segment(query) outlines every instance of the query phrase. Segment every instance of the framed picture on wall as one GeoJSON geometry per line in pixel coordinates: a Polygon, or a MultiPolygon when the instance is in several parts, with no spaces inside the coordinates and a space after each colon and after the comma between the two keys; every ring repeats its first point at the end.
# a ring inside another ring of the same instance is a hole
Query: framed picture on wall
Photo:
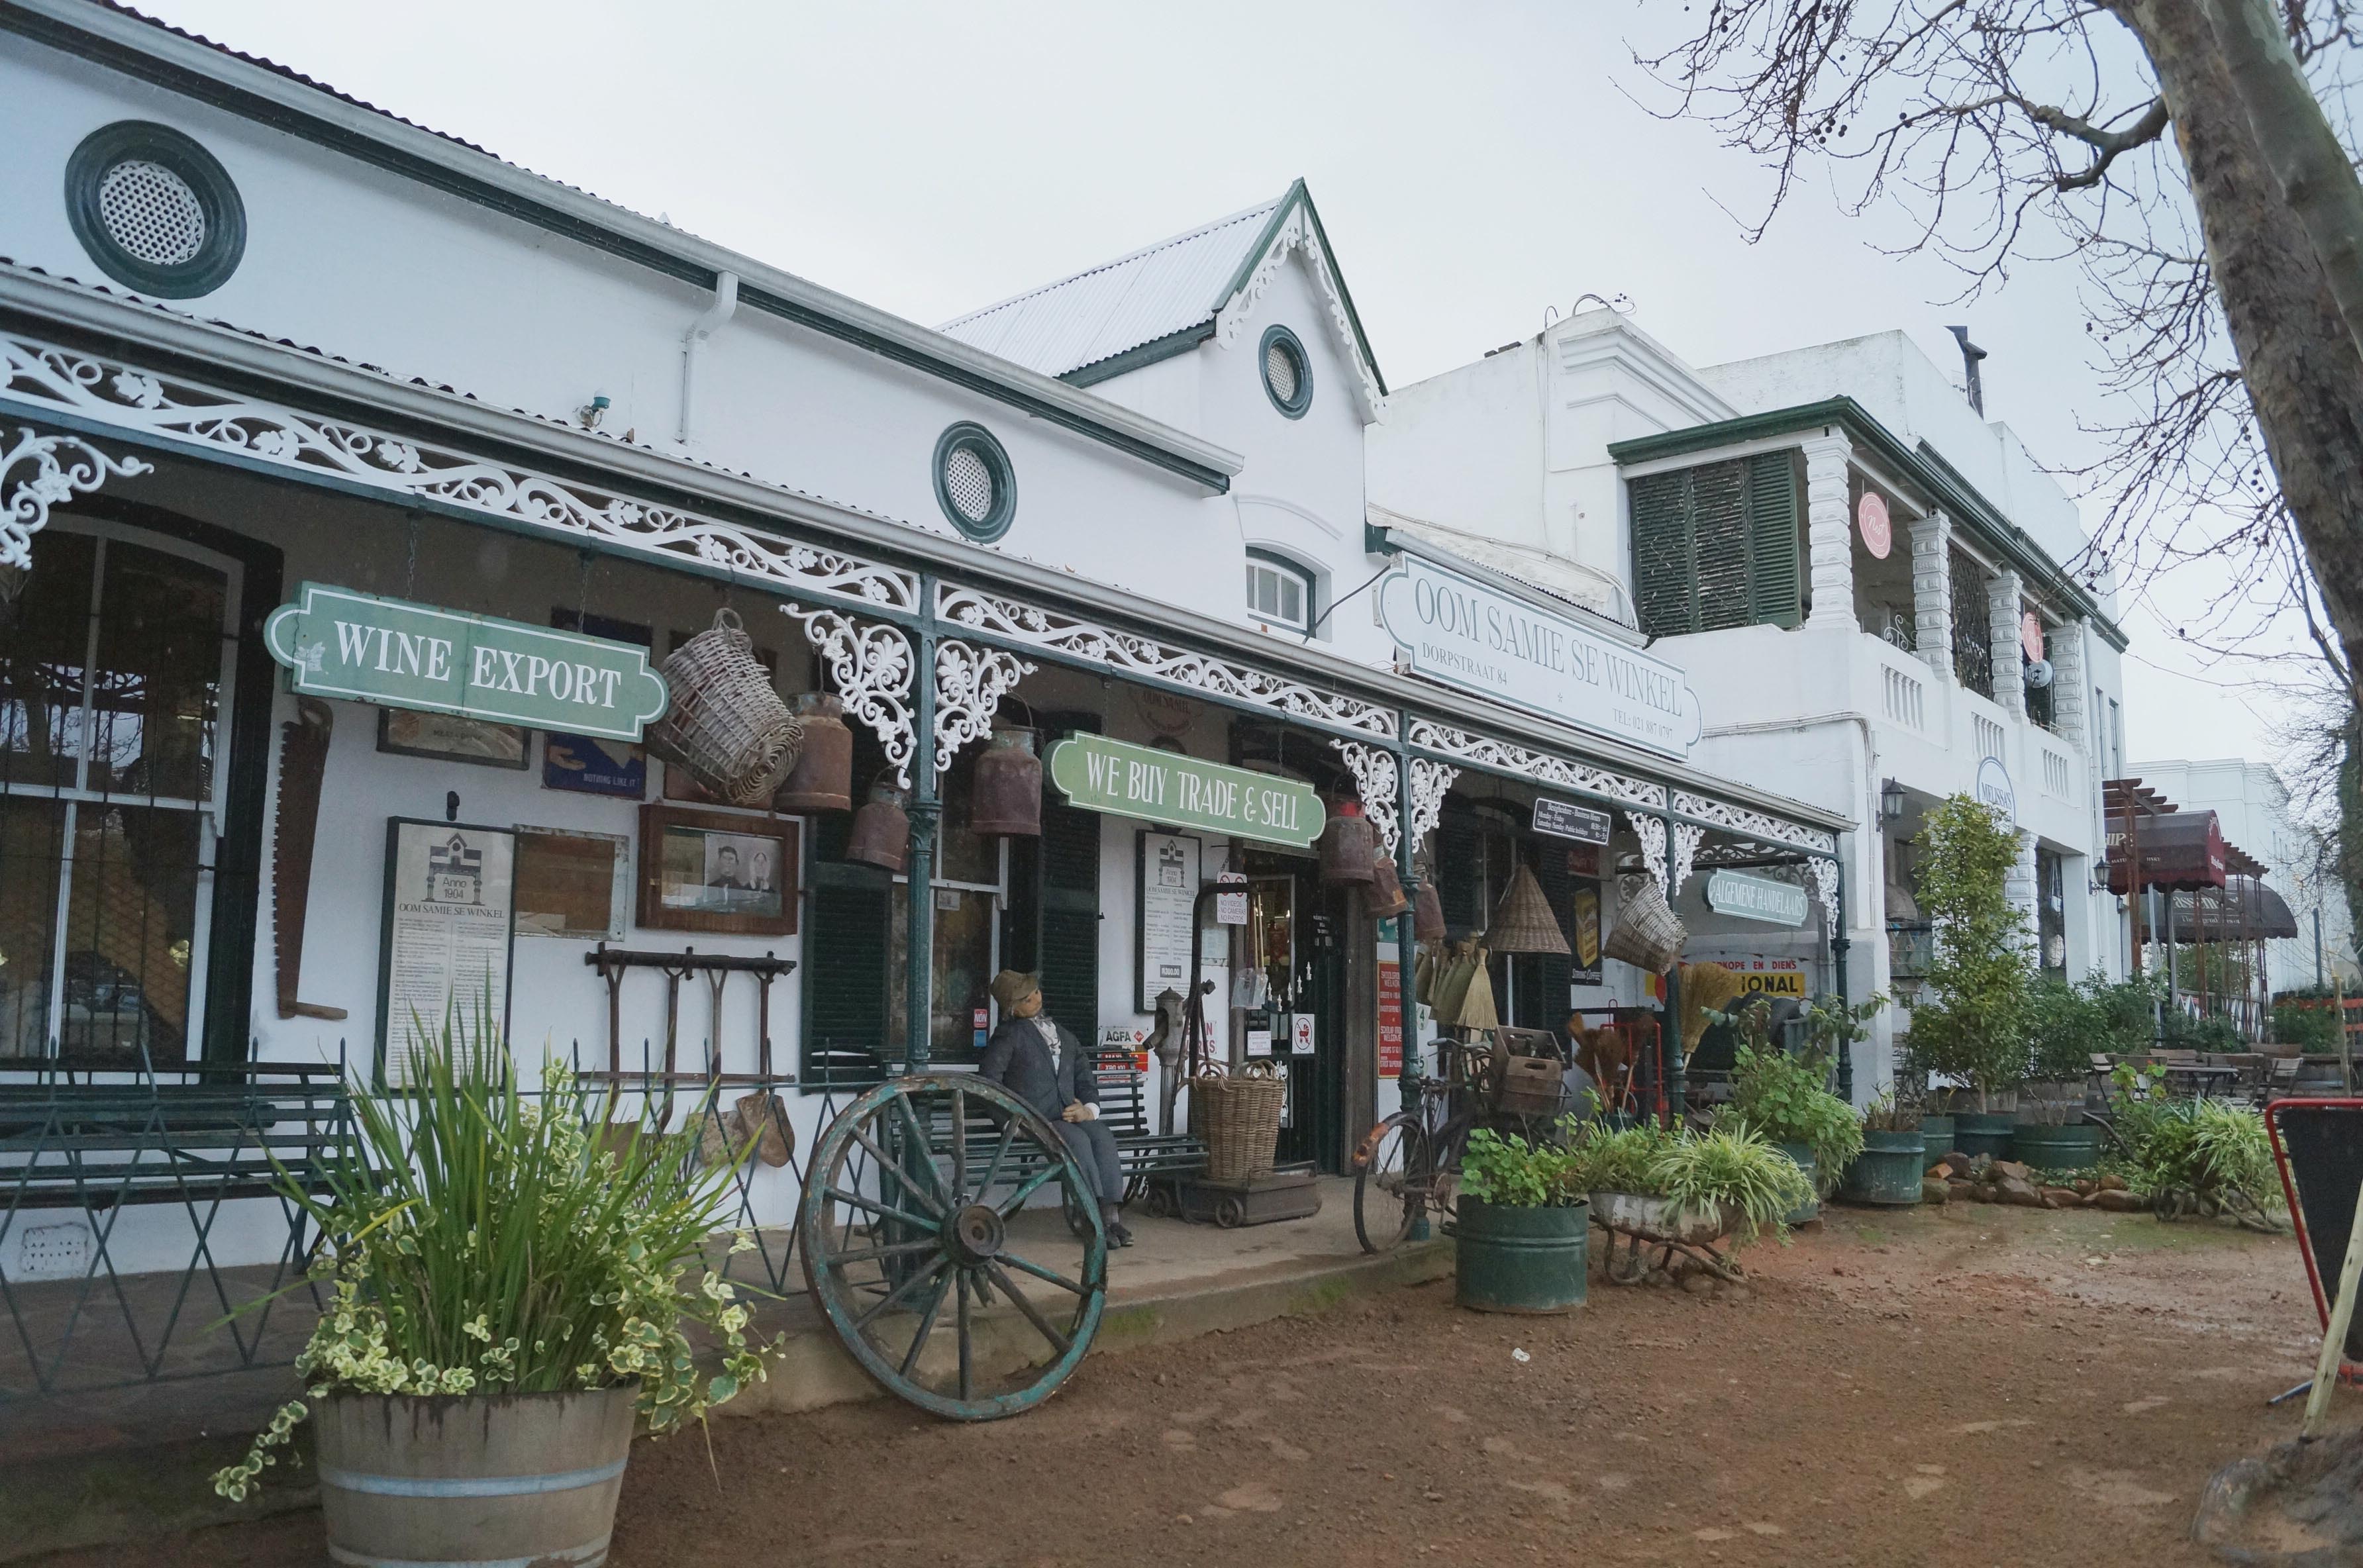
{"type": "Polygon", "coordinates": [[[628,838],[621,835],[518,824],[515,877],[516,929],[518,935],[616,941],[624,939],[630,908],[628,838]]]}
{"type": "Polygon", "coordinates": [[[484,1046],[480,1024],[486,1012],[505,1037],[512,956],[516,834],[510,830],[477,824],[397,818],[388,820],[382,918],[377,1045],[379,1084],[391,1088],[409,1088],[419,1079],[413,1055],[438,1043],[448,1020],[471,1050],[484,1046]]]}
{"type": "Polygon", "coordinates": [[[641,808],[638,923],[646,928],[763,936],[782,936],[795,933],[801,830],[795,819],[759,817],[655,803],[641,808]]]}
{"type": "Polygon", "coordinates": [[[377,748],[382,753],[516,769],[527,768],[529,762],[528,731],[524,727],[448,714],[380,707],[377,748]]]}

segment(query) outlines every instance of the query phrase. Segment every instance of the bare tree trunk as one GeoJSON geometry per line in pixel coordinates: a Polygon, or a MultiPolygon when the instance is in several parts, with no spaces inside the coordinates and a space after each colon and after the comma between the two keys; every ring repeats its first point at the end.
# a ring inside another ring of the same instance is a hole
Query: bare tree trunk
{"type": "Polygon", "coordinates": [[[2350,669],[2363,657],[2363,355],[2338,308],[2311,240],[2260,151],[2204,7],[2189,0],[2113,0],[2113,7],[2143,43],[2168,103],[2225,318],[2268,453],[2350,669]]]}
{"type": "Polygon", "coordinates": [[[2305,77],[2272,0],[2209,0],[2213,29],[2258,150],[2308,235],[2351,337],[2363,345],[2363,186],[2305,77]]]}

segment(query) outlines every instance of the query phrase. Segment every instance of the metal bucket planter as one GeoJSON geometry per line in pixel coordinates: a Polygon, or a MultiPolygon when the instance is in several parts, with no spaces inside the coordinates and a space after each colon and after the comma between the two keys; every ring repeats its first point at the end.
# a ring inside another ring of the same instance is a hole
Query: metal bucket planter
{"type": "Polygon", "coordinates": [[[1782,1217],[1782,1224],[1793,1227],[1815,1220],[1820,1215],[1820,1207],[1817,1168],[1810,1144],[1783,1143],[1776,1145],[1802,1172],[1814,1191],[1804,1203],[1782,1217]]]}
{"type": "Polygon", "coordinates": [[[1481,1311],[1534,1314],[1565,1313],[1585,1302],[1590,1209],[1587,1202],[1543,1207],[1503,1207],[1463,1197],[1455,1209],[1456,1303],[1481,1311]]]}
{"type": "Polygon", "coordinates": [[[330,1396],[315,1414],[319,1486],[331,1559],[352,1565],[531,1563],[557,1568],[597,1568],[605,1562],[634,1425],[637,1385],[594,1391],[486,1397],[330,1396]]]}
{"type": "Polygon", "coordinates": [[[2035,1169],[2053,1171],[2080,1169],[2095,1165],[2099,1160],[2103,1130],[2099,1124],[2078,1124],[2048,1126],[2028,1124],[2016,1127],[2013,1146],[2014,1159],[2035,1169]]]}
{"type": "Polygon", "coordinates": [[[1921,1132],[1865,1131],[1863,1151],[1848,1167],[1843,1193],[1849,1201],[1874,1206],[1912,1206],[1921,1202],[1924,1146],[1921,1132]]]}
{"type": "Polygon", "coordinates": [[[1982,1154],[1997,1159],[2009,1158],[2017,1129],[2015,1112],[1979,1113],[1963,1112],[1957,1115],[1957,1127],[1953,1141],[1954,1150],[1972,1158],[1982,1154]]]}
{"type": "Polygon", "coordinates": [[[1955,1150],[1956,1119],[1953,1114],[1924,1114],[1921,1126],[1924,1157],[1923,1172],[1955,1150]]]}

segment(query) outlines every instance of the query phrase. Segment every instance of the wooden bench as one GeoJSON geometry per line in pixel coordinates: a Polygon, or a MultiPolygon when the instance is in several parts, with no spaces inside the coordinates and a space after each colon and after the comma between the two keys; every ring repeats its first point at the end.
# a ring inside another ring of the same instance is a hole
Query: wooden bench
{"type": "MultiPolygon", "coordinates": [[[[1113,1131],[1128,1200],[1153,1176],[1192,1175],[1205,1168],[1208,1154],[1203,1141],[1184,1133],[1160,1134],[1155,1132],[1148,1103],[1148,1075],[1133,1067],[1129,1053],[1094,1052],[1093,1060],[1100,1098],[1100,1121],[1113,1131]]],[[[988,1109],[981,1105],[968,1113],[970,1148],[992,1148],[1002,1132],[988,1109]]],[[[1040,1168],[1045,1156],[1027,1146],[1015,1147],[1004,1167],[1004,1177],[1012,1184],[1022,1181],[1040,1168]]],[[[948,1158],[951,1148],[949,1110],[938,1110],[933,1117],[929,1133],[931,1154],[948,1158]]]]}

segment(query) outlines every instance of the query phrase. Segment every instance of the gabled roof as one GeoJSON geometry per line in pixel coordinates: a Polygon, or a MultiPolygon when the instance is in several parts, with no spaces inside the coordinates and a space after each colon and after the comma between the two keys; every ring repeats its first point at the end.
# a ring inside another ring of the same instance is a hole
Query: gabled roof
{"type": "Polygon", "coordinates": [[[1070,384],[1087,386],[1196,346],[1230,326],[1259,296],[1290,250],[1304,248],[1322,288],[1344,351],[1357,363],[1365,381],[1365,399],[1374,405],[1386,389],[1304,182],[1299,179],[1283,195],[941,325],[943,334],[1070,384]]]}

